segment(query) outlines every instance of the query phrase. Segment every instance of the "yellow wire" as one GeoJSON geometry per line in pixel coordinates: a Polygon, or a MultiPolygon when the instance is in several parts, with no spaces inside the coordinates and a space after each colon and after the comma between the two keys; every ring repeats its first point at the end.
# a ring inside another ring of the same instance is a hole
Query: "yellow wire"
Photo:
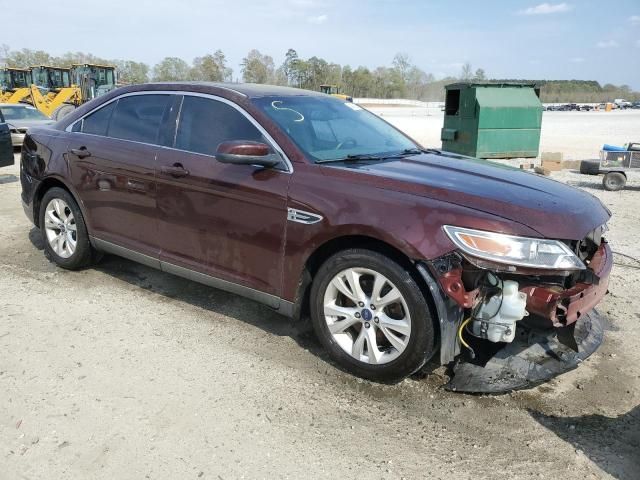
{"type": "Polygon", "coordinates": [[[472,317],[469,317],[469,318],[463,321],[460,326],[458,332],[458,337],[460,341],[465,347],[473,352],[473,350],[465,340],[463,339],[462,334],[464,328],[472,319],[472,317]]]}

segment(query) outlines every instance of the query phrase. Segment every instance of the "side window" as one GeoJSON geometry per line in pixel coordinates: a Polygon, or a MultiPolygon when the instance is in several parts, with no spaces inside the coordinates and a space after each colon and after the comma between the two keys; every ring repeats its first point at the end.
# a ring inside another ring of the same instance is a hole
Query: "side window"
{"type": "Polygon", "coordinates": [[[243,140],[266,142],[259,130],[242,114],[232,107],[224,103],[211,99],[185,95],[182,105],[176,138],[175,148],[193,152],[211,155],[215,155],[219,144],[226,141],[243,140]]]}
{"type": "Polygon", "coordinates": [[[87,116],[81,121],[75,123],[72,129],[74,131],[81,131],[85,133],[97,135],[106,136],[110,120],[117,103],[118,102],[112,102],[87,116]]]}
{"type": "Polygon", "coordinates": [[[153,144],[157,143],[161,124],[170,100],[170,95],[151,94],[149,95],[139,95],[120,98],[110,122],[107,134],[109,137],[153,144]]]}

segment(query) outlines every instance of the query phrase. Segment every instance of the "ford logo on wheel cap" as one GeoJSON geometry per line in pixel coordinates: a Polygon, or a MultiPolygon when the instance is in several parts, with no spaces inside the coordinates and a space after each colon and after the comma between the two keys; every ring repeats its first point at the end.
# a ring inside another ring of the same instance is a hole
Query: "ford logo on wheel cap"
{"type": "Polygon", "coordinates": [[[370,321],[372,318],[372,312],[368,309],[363,309],[361,312],[362,319],[366,321],[370,321]]]}

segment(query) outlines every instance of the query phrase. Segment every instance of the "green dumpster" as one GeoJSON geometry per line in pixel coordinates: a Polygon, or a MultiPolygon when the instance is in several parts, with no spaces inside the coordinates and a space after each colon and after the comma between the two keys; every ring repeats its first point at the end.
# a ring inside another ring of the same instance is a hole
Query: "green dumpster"
{"type": "Polygon", "coordinates": [[[499,83],[492,84],[480,83],[457,83],[446,86],[445,114],[441,137],[443,150],[480,158],[505,158],[538,157],[542,114],[542,104],[539,98],[540,89],[533,84],[499,83]]]}

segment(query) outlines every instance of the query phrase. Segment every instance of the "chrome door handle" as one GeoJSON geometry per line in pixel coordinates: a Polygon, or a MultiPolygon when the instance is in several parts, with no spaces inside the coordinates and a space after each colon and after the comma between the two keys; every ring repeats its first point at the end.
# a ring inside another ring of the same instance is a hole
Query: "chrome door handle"
{"type": "Polygon", "coordinates": [[[87,148],[83,146],[84,147],[77,148],[73,148],[70,150],[70,154],[71,153],[79,158],[85,158],[91,156],[91,152],[87,150],[87,148]]]}
{"type": "Polygon", "coordinates": [[[170,166],[162,166],[160,169],[161,173],[170,175],[177,178],[184,177],[189,175],[189,171],[184,168],[181,164],[177,163],[170,166]]]}

